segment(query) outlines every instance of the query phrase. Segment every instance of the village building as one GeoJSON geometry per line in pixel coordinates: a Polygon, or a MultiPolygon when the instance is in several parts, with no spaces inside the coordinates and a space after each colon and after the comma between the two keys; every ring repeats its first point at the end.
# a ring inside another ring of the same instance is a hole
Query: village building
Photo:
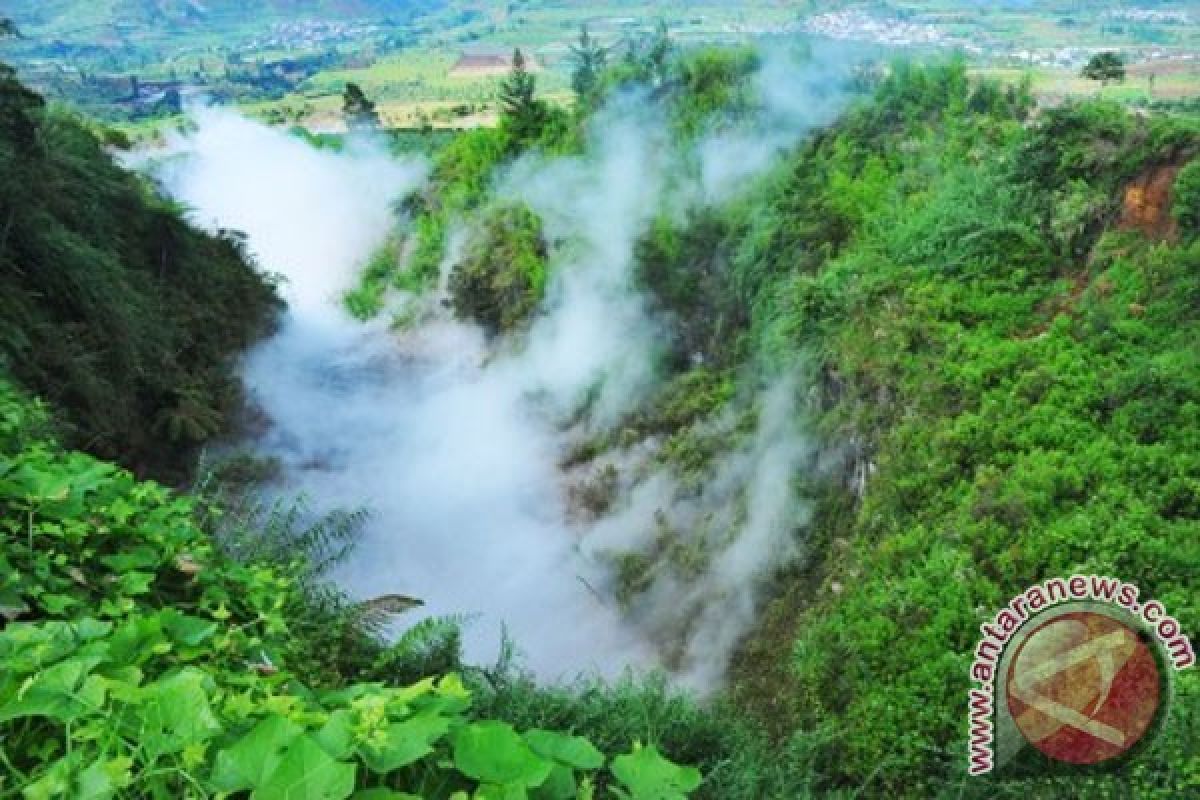
{"type": "MultiPolygon", "coordinates": [[[[482,77],[507,75],[512,69],[513,52],[475,52],[463,53],[449,71],[450,77],[482,77]]],[[[522,49],[526,69],[531,72],[539,71],[540,67],[535,57],[529,52],[522,49]]]]}

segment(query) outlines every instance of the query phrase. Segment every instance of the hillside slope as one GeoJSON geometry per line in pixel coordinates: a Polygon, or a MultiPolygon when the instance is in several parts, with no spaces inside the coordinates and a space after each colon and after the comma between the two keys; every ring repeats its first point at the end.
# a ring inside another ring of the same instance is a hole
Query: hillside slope
{"type": "Polygon", "coordinates": [[[187,470],[190,451],[225,428],[226,415],[238,405],[241,391],[232,373],[232,360],[270,326],[278,304],[271,284],[254,270],[236,234],[206,235],[186,225],[179,210],[153,193],[143,180],[118,167],[86,125],[68,113],[46,108],[40,98],[20,85],[9,68],[0,65],[0,221],[0,367],[50,403],[68,425],[69,442],[143,472],[174,479],[187,470]]]}
{"type": "MultiPolygon", "coordinates": [[[[700,584],[719,547],[739,530],[717,507],[694,516],[695,501],[741,441],[727,420],[756,412],[744,400],[781,368],[800,362],[810,381],[825,469],[794,475],[793,486],[810,504],[792,519],[794,543],[807,557],[775,574],[766,590],[775,597],[737,657],[730,697],[753,712],[791,756],[752,790],[731,777],[714,796],[798,797],[809,791],[906,796],[1182,796],[1195,789],[1200,690],[1194,669],[1176,675],[1176,701],[1161,737],[1136,768],[1110,775],[1023,779],[1001,784],[965,779],[968,669],[981,625],[1010,597],[1039,580],[1081,572],[1120,576],[1166,604],[1186,631],[1200,630],[1196,585],[1199,536],[1200,280],[1198,128],[1194,119],[1133,115],[1116,105],[1090,101],[1037,113],[1024,89],[969,82],[963,64],[918,69],[898,63],[874,93],[730,200],[702,208],[665,208],[638,242],[638,280],[670,323],[658,394],[646,406],[580,446],[569,466],[592,474],[578,489],[592,514],[618,514],[629,505],[623,488],[665,468],[681,488],[677,497],[660,498],[626,539],[643,545],[615,556],[619,601],[636,614],[665,581],[700,584]]],[[[487,241],[471,242],[450,263],[449,285],[459,313],[519,337],[540,294],[547,263],[533,255],[538,221],[501,226],[507,200],[488,195],[488,176],[511,145],[503,130],[463,136],[440,155],[432,190],[416,200],[413,258],[401,272],[369,271],[350,304],[366,314],[379,309],[390,282],[407,289],[435,272],[456,217],[486,220],[487,241]]],[[[754,60],[703,52],[676,61],[661,82],[627,64],[609,73],[611,83],[652,85],[681,141],[733,124],[755,107],[754,60]]],[[[544,130],[538,146],[551,152],[578,147],[580,140],[544,130]]]]}
{"type": "MultiPolygon", "coordinates": [[[[6,629],[0,647],[24,672],[0,687],[0,720],[20,745],[10,781],[45,780],[46,794],[90,780],[138,778],[124,793],[179,792],[184,784],[237,792],[294,779],[315,762],[327,797],[369,786],[446,797],[456,789],[587,797],[584,780],[606,787],[653,775],[644,797],[791,800],[803,797],[1185,797],[1197,791],[1200,689],[1195,669],[1175,675],[1173,706],[1157,741],[1125,770],[1111,773],[1016,776],[997,782],[965,777],[968,667],[981,622],[1028,584],[1081,571],[1120,576],[1161,600],[1190,634],[1200,630],[1196,585],[1200,550],[1200,132],[1194,119],[1136,115],[1095,101],[1036,112],[1026,90],[969,81],[962,63],[925,67],[896,64],[845,112],[717,200],[657,208],[636,231],[635,283],[657,316],[654,393],[634,411],[596,429],[565,459],[582,512],[602,520],[628,510],[628,490],[650,473],[674,481],[640,514],[626,515],[628,548],[610,555],[617,603],[635,615],[664,583],[703,587],[715,554],[741,534],[755,496],[747,480],[705,505],[705,493],[763,413],[760,388],[786,371],[796,376],[816,458],[769,487],[804,499],[786,507],[787,559],[751,579],[765,607],[735,657],[728,685],[703,711],[654,683],[541,687],[510,669],[467,671],[475,709],[466,713],[451,651],[417,664],[336,616],[313,615],[312,563],[239,561],[219,552],[195,505],[45,440],[36,410],[10,390],[0,394],[0,502],[5,506],[4,606],[29,623],[6,629]],[[638,761],[608,761],[577,741],[515,734],[514,729],[565,729],[638,761]],[[156,747],[133,749],[124,722],[154,726],[156,747]],[[651,737],[668,757],[701,767],[703,779],[634,744],[651,737]],[[391,688],[334,688],[353,680],[385,681],[391,688]],[[193,716],[163,710],[178,700],[201,710],[193,716]],[[505,770],[473,755],[504,753],[505,770]],[[247,752],[272,768],[250,775],[247,752]],[[40,693],[26,706],[25,674],[40,693]]],[[[497,191],[497,177],[525,153],[578,156],[605,133],[587,125],[598,95],[572,114],[530,103],[498,128],[462,134],[437,153],[430,186],[404,203],[410,216],[346,302],[361,317],[396,309],[394,291],[420,303],[444,281],[451,310],[515,349],[536,322],[563,262],[537,211],[497,191]]],[[[605,87],[654,102],[673,144],[737,130],[757,109],[757,55],[739,49],[623,62],[607,73],[605,87]]],[[[26,382],[71,409],[41,361],[76,370],[99,357],[85,349],[58,356],[54,312],[73,294],[36,287],[17,296],[37,332],[26,382]]],[[[9,136],[11,191],[33,190],[48,118],[15,86],[4,96],[20,110],[9,136]]],[[[104,293],[95,291],[61,317],[84,320],[68,343],[105,341],[104,293]]],[[[158,349],[134,350],[132,380],[155,399],[158,349]]],[[[145,413],[121,382],[103,386],[134,419],[145,413]]],[[[191,285],[186,295],[161,294],[162,310],[178,312],[207,290],[191,285]]],[[[691,626],[687,616],[661,636],[669,658],[691,626]]],[[[34,220],[21,229],[28,248],[52,251],[34,220]]],[[[231,281],[225,291],[270,301],[264,286],[231,281]]],[[[700,167],[684,158],[670,177],[685,186],[700,167]]],[[[91,249],[111,240],[99,226],[77,236],[91,249]]],[[[131,250],[161,240],[122,229],[131,250]]],[[[34,278],[12,265],[4,274],[21,287],[34,278]]],[[[166,336],[203,337],[207,326],[174,330],[166,336]]],[[[68,275],[122,275],[79,267],[68,275]]],[[[202,239],[222,253],[235,243],[202,239]]],[[[236,345],[219,338],[210,354],[236,345]]]]}

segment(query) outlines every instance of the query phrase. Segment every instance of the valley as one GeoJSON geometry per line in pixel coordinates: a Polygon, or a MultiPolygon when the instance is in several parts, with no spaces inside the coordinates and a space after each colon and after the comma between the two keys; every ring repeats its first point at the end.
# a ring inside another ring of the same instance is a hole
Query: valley
{"type": "Polygon", "coordinates": [[[1183,646],[1200,629],[1200,118],[1195,3],[393,3],[391,0],[13,2],[13,31],[0,40],[0,798],[795,800],[808,797],[1186,797],[1196,789],[1200,682],[1183,646]],[[1145,629],[1092,661],[1083,620],[1104,603],[1071,608],[1062,642],[1017,633],[1020,650],[977,687],[981,626],[1000,625],[1014,595],[1057,576],[1110,576],[1139,588],[1146,608],[1170,609],[1171,669],[1145,629]],[[1136,748],[1086,771],[1046,752],[1060,732],[1070,745],[1091,730],[1111,738],[1152,693],[1136,748]],[[1056,723],[1033,683],[1068,661],[1066,688],[1035,684],[1085,721],[1056,723]],[[981,723],[999,742],[993,774],[975,775],[981,723]],[[1137,682],[1128,676],[1135,642],[1146,651],[1137,682]],[[1042,667],[1014,673],[1024,652],[1042,667]]]}

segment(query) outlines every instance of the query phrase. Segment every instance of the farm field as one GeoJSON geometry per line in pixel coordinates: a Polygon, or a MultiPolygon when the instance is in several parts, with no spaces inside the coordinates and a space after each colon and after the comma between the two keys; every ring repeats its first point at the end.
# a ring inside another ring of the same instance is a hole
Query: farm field
{"type": "Polygon", "coordinates": [[[162,103],[166,91],[240,105],[259,118],[325,130],[339,129],[340,96],[347,82],[360,84],[388,126],[458,128],[494,122],[496,93],[502,74],[453,69],[465,55],[508,55],[519,46],[538,66],[539,91],[552,103],[569,104],[570,47],[583,26],[616,57],[661,22],[680,47],[710,43],[749,43],[806,38],[877,48],[881,60],[908,53],[965,53],[976,72],[1017,80],[1029,72],[1035,93],[1046,102],[1099,93],[1134,104],[1177,103],[1200,93],[1200,4],[1192,2],[1138,4],[1057,0],[1040,3],[962,3],[949,0],[920,0],[862,3],[816,0],[785,5],[757,0],[737,4],[609,2],[585,3],[568,0],[531,0],[509,3],[487,0],[463,6],[437,2],[403,3],[386,0],[293,0],[243,11],[240,4],[120,0],[100,2],[14,0],[9,11],[25,38],[6,42],[4,56],[34,88],[131,131],[155,128],[154,118],[170,117],[176,109],[162,103]],[[1128,81],[1102,88],[1078,76],[1087,56],[1101,49],[1119,50],[1130,64],[1128,81]]]}

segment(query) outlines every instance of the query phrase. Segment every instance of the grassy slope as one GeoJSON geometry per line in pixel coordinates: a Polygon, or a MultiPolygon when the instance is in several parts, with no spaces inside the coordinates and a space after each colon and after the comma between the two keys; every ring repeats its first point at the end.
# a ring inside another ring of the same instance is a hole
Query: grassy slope
{"type": "MultiPolygon", "coordinates": [[[[622,424],[622,436],[666,434],[660,460],[699,482],[725,443],[704,434],[705,422],[728,405],[731,379],[752,386],[760,366],[804,359],[815,364],[824,404],[821,426],[829,446],[849,454],[846,475],[809,488],[816,502],[815,523],[800,530],[812,560],[776,580],[776,598],[739,659],[732,697],[753,710],[786,753],[774,774],[752,774],[743,762],[711,787],[716,796],[796,797],[813,790],[925,796],[940,794],[1074,796],[1080,793],[1173,797],[1195,788],[1197,693],[1194,671],[1179,676],[1176,706],[1163,737],[1141,765],[1115,777],[993,784],[964,781],[967,669],[980,622],[1029,583],[1080,570],[1119,575],[1163,600],[1189,632],[1200,630],[1194,595],[1197,532],[1198,286],[1199,247],[1190,233],[1160,241],[1115,228],[1126,184],[1147,168],[1186,163],[1200,148],[1194,121],[1131,115],[1118,106],[1094,101],[1029,118],[1031,100],[1018,91],[969,83],[962,65],[895,71],[872,100],[799,150],[741,199],[680,222],[666,217],[646,232],[639,254],[641,279],[666,309],[676,312],[676,349],[705,353],[706,367],[672,374],[659,398],[622,424]],[[864,497],[852,485],[856,468],[871,475],[864,497]]],[[[445,212],[488,205],[485,176],[504,151],[493,148],[497,135],[480,130],[442,152],[433,190],[417,207],[417,246],[439,254],[445,212]]],[[[743,99],[738,61],[699,54],[712,81],[693,88],[694,59],[677,68],[661,95],[685,138],[743,99]]],[[[619,441],[601,437],[577,456],[584,462],[619,441]]],[[[636,569],[627,600],[637,603],[636,569]]],[[[378,292],[388,276],[368,276],[378,292]]]]}
{"type": "Polygon", "coordinates": [[[270,284],[252,268],[237,236],[203,234],[185,225],[179,209],[150,192],[143,180],[119,168],[82,121],[68,114],[44,109],[41,99],[20,87],[6,67],[0,67],[0,99],[5,117],[0,130],[0,219],[4,219],[0,250],[0,362],[25,385],[52,402],[70,425],[70,441],[140,470],[175,479],[186,469],[186,451],[221,431],[241,395],[229,362],[270,325],[277,302],[270,284]]]}
{"type": "Polygon", "coordinates": [[[788,716],[799,737],[813,746],[826,784],[911,796],[965,792],[993,796],[1105,794],[1176,797],[1195,789],[1197,715],[1200,693],[1194,670],[1179,676],[1176,707],[1162,739],[1141,765],[1114,778],[1070,779],[997,786],[963,782],[967,670],[980,624],[1023,587],[1045,578],[1091,571],[1121,576],[1162,600],[1191,632],[1200,629],[1195,583],[1199,526],[1196,410],[1200,401],[1200,243],[1147,241],[1140,233],[1111,231],[1126,181],[1152,165],[1184,162],[1200,148],[1195,126],[1159,118],[1137,119],[1113,105],[1091,104],[1046,114],[1027,129],[1002,108],[978,114],[963,82],[919,74],[885,85],[882,99],[795,160],[793,177],[769,191],[771,247],[754,254],[778,271],[770,280],[757,334],[768,348],[807,347],[820,352],[830,397],[826,423],[835,442],[853,434],[867,443],[858,463],[871,469],[865,497],[850,511],[836,498],[815,534],[828,575],[813,598],[811,576],[771,611],[762,633],[780,649],[795,635],[788,700],[766,695],[753,673],[784,654],[750,643],[746,688],[766,714],[788,716]],[[848,233],[806,236],[816,212],[844,222],[848,233]],[[796,270],[786,254],[831,246],[833,256],[796,270]]]}

